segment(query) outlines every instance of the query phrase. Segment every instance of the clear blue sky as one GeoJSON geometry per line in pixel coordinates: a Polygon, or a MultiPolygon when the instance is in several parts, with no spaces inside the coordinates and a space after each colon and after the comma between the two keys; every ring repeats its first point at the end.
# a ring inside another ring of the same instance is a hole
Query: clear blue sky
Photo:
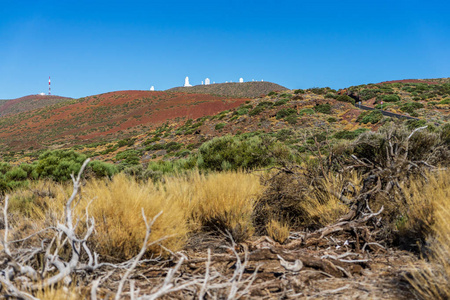
{"type": "Polygon", "coordinates": [[[185,76],[189,76],[192,84],[198,84],[207,77],[216,82],[235,81],[241,76],[247,81],[254,79],[276,82],[289,88],[328,87],[336,88],[395,79],[450,77],[450,2],[445,0],[351,1],[263,1],[175,1],[167,0],[153,1],[37,0],[27,1],[1,0],[0,12],[0,99],[8,99],[47,91],[48,76],[52,76],[52,93],[64,96],[79,97],[117,90],[136,89],[149,89],[153,84],[157,90],[183,85],[185,76]]]}

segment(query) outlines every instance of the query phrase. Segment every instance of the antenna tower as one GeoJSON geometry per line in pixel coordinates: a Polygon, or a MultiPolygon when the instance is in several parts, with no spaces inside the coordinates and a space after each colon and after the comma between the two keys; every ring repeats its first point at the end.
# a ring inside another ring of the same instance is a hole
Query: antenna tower
{"type": "Polygon", "coordinates": [[[50,75],[49,77],[49,86],[48,95],[51,95],[51,84],[50,75]]]}

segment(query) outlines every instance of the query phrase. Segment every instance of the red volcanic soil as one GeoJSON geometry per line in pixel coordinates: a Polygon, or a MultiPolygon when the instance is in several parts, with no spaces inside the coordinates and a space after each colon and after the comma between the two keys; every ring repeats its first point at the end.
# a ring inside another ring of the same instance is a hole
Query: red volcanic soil
{"type": "Polygon", "coordinates": [[[153,127],[168,121],[184,118],[189,119],[195,119],[237,107],[249,99],[245,98],[233,98],[203,94],[194,94],[154,91],[119,91],[82,98],[66,103],[24,113],[8,116],[0,119],[0,142],[15,149],[21,149],[32,146],[36,148],[56,142],[66,144],[86,143],[93,139],[104,138],[110,139],[119,137],[133,131],[133,133],[148,131],[148,127],[153,127]]]}
{"type": "Polygon", "coordinates": [[[378,83],[376,83],[380,85],[381,84],[398,83],[425,83],[430,85],[431,84],[441,84],[438,82],[429,81],[417,79],[405,79],[403,80],[397,80],[387,81],[378,83]]]}
{"type": "Polygon", "coordinates": [[[13,113],[18,113],[31,110],[41,108],[50,105],[55,104],[59,102],[72,99],[71,98],[58,96],[54,95],[30,95],[6,101],[3,105],[0,105],[0,115],[4,116],[13,113]]]}

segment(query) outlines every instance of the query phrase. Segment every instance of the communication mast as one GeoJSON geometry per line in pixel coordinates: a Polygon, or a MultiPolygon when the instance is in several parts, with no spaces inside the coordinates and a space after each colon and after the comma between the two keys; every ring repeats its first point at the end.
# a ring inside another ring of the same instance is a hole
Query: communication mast
{"type": "Polygon", "coordinates": [[[49,77],[49,86],[48,95],[51,95],[51,84],[50,75],[49,77]]]}

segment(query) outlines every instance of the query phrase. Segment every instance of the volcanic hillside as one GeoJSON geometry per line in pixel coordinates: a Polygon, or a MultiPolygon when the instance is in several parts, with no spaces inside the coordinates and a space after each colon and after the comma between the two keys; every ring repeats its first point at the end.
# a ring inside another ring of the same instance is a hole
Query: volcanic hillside
{"type": "Polygon", "coordinates": [[[36,110],[7,116],[0,118],[0,143],[12,149],[40,148],[45,145],[82,143],[93,139],[102,138],[111,139],[133,133],[137,134],[149,127],[182,117],[196,118],[217,113],[238,106],[248,100],[244,98],[239,99],[210,95],[167,92],[133,91],[119,91],[77,99],[36,110]]]}
{"type": "Polygon", "coordinates": [[[0,100],[0,116],[2,116],[29,111],[41,108],[59,103],[68,101],[73,98],[64,97],[53,95],[30,95],[23,97],[19,98],[10,100],[0,100]]]}
{"type": "Polygon", "coordinates": [[[269,82],[247,82],[241,83],[235,82],[237,83],[226,83],[206,85],[199,85],[191,87],[180,87],[172,88],[166,91],[184,92],[189,93],[211,94],[215,95],[237,97],[243,97],[252,98],[267,94],[272,91],[282,91],[287,90],[287,88],[277,84],[269,82]]]}

